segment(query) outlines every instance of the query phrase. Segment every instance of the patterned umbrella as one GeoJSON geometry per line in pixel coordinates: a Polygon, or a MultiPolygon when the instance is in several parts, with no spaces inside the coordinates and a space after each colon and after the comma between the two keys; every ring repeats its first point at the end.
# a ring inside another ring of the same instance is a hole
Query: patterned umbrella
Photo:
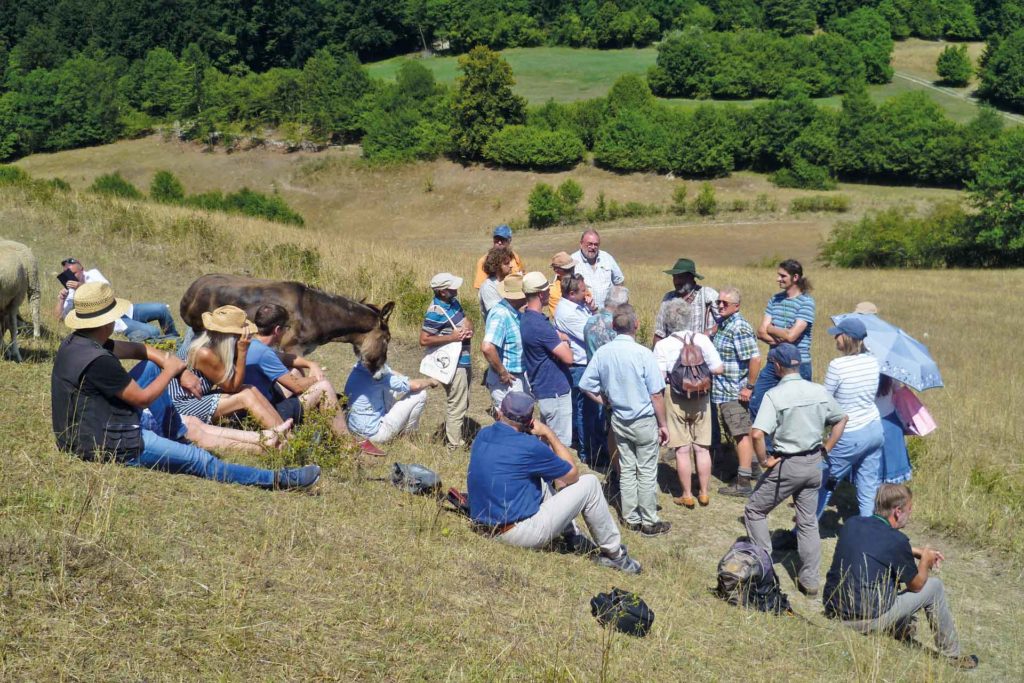
{"type": "Polygon", "coordinates": [[[883,320],[876,315],[853,313],[832,316],[832,320],[837,324],[847,317],[855,317],[863,322],[867,330],[866,347],[879,361],[882,374],[901,382],[919,391],[944,386],[938,367],[925,345],[915,339],[901,329],[883,320]]]}

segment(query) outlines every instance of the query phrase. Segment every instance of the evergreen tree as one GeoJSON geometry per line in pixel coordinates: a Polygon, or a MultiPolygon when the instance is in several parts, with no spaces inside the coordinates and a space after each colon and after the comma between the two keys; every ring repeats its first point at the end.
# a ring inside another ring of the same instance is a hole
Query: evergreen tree
{"type": "Polygon", "coordinates": [[[464,74],[457,79],[451,103],[453,146],[454,152],[463,159],[480,159],[484,147],[491,136],[503,126],[524,123],[526,114],[526,101],[513,92],[514,79],[510,65],[497,53],[480,45],[459,59],[459,67],[464,74]]]}
{"type": "Polygon", "coordinates": [[[762,5],[766,26],[777,31],[784,36],[790,36],[798,34],[812,33],[816,27],[815,3],[811,0],[763,0],[762,5]]]}
{"type": "Polygon", "coordinates": [[[942,52],[937,59],[936,66],[937,72],[941,80],[946,84],[958,87],[963,87],[967,85],[973,73],[973,67],[965,45],[954,46],[949,44],[942,52]]]}

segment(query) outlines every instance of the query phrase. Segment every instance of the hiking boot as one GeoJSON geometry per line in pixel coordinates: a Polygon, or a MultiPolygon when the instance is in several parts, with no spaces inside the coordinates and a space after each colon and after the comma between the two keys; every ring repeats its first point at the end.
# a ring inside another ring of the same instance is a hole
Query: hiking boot
{"type": "Polygon", "coordinates": [[[643,536],[650,537],[666,534],[670,531],[672,524],[669,522],[663,521],[659,521],[648,525],[643,525],[640,531],[643,536]]]}
{"type": "Polygon", "coordinates": [[[358,448],[362,453],[376,457],[383,457],[387,454],[368,439],[367,438],[358,444],[358,448]]]}
{"type": "Polygon", "coordinates": [[[694,509],[696,505],[695,499],[691,496],[682,496],[678,497],[675,497],[672,499],[675,504],[685,507],[689,509],[694,509]]]}
{"type": "Polygon", "coordinates": [[[302,489],[310,487],[317,482],[320,477],[321,468],[315,464],[297,468],[284,468],[275,473],[275,483],[274,488],[281,490],[292,489],[302,489]]]}
{"type": "Polygon", "coordinates": [[[758,462],[754,462],[751,467],[751,475],[750,480],[755,482],[759,480],[763,474],[763,470],[758,462]]]}
{"type": "Polygon", "coordinates": [[[727,496],[747,498],[752,494],[753,490],[751,483],[751,478],[743,476],[737,476],[733,483],[727,486],[722,487],[718,489],[719,494],[727,496]]]}
{"type": "Polygon", "coordinates": [[[949,657],[948,660],[952,667],[962,670],[972,670],[978,667],[979,663],[979,658],[975,655],[971,654],[969,655],[964,655],[949,657]]]}
{"type": "Polygon", "coordinates": [[[601,566],[618,570],[628,574],[640,574],[642,570],[640,563],[628,555],[624,546],[622,546],[619,555],[614,558],[601,554],[594,557],[592,561],[601,566]]]}
{"type": "Polygon", "coordinates": [[[819,593],[819,589],[816,587],[810,588],[805,586],[798,581],[797,584],[797,588],[799,592],[809,598],[813,598],[817,597],[819,593]]]}
{"type": "Polygon", "coordinates": [[[635,523],[623,522],[627,529],[631,531],[637,532],[641,532],[643,527],[643,523],[635,523]]]}

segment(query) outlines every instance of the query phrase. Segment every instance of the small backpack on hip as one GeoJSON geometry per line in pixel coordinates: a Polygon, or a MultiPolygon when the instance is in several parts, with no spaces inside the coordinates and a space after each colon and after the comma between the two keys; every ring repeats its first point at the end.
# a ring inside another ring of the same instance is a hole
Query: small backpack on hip
{"type": "Polygon", "coordinates": [[[683,342],[679,356],[669,374],[669,384],[673,393],[683,398],[695,398],[707,395],[711,388],[711,373],[705,361],[701,348],[695,343],[693,332],[688,332],[683,335],[674,335],[683,342]]]}

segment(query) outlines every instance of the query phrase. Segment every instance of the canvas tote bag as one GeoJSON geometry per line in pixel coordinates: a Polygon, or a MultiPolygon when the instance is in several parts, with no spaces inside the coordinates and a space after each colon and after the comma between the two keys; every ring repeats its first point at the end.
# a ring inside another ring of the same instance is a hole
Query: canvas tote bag
{"type": "MultiPolygon", "coordinates": [[[[451,382],[456,372],[463,342],[460,340],[424,349],[424,355],[419,370],[421,374],[437,380],[443,384],[447,384],[451,382]]],[[[432,309],[438,310],[444,314],[453,329],[458,329],[447,312],[439,307],[431,306],[432,309]]]]}

